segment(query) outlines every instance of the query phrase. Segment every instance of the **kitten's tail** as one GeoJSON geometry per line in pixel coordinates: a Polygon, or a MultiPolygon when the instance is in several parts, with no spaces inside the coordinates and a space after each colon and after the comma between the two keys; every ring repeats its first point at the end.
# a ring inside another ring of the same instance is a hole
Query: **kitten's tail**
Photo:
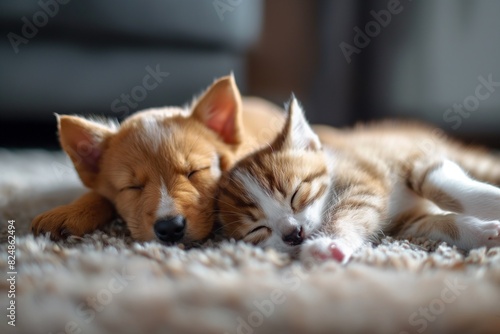
{"type": "Polygon", "coordinates": [[[466,171],[467,171],[470,176],[477,180],[498,186],[500,187],[500,154],[496,153],[480,148],[475,148],[462,147],[459,149],[453,150],[452,159],[466,171]]]}

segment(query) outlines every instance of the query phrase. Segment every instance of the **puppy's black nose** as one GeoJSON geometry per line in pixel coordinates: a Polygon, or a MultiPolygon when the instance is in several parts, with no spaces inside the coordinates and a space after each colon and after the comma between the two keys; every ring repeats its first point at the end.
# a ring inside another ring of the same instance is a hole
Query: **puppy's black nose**
{"type": "Polygon", "coordinates": [[[167,217],[159,220],[155,222],[154,229],[155,233],[159,240],[166,242],[176,242],[180,240],[184,235],[186,223],[186,220],[183,216],[179,215],[177,216],[167,217]]]}
{"type": "Polygon", "coordinates": [[[286,235],[282,238],[284,242],[292,246],[299,245],[303,242],[304,238],[304,234],[302,228],[300,227],[296,227],[292,232],[286,235]]]}

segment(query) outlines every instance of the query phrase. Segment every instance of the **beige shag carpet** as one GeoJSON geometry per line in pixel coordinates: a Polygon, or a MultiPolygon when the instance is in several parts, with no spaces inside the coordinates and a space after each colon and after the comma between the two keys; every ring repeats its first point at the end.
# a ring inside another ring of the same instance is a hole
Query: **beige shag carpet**
{"type": "Polygon", "coordinates": [[[266,251],[241,243],[226,241],[213,241],[187,251],[176,247],[167,247],[155,242],[137,243],[131,240],[122,224],[118,220],[103,230],[81,238],[73,238],[65,242],[55,243],[44,237],[34,239],[28,232],[31,219],[40,212],[70,201],[84,191],[69,162],[62,154],[39,151],[10,152],[0,150],[0,220],[1,246],[0,269],[3,278],[0,282],[0,304],[3,315],[0,320],[0,333],[228,333],[444,333],[500,333],[500,249],[478,249],[466,254],[445,244],[422,240],[395,240],[387,237],[379,244],[363,248],[346,267],[333,262],[315,265],[300,263],[271,250],[266,251]],[[15,220],[15,327],[8,324],[11,284],[7,259],[8,220],[15,220]]]}

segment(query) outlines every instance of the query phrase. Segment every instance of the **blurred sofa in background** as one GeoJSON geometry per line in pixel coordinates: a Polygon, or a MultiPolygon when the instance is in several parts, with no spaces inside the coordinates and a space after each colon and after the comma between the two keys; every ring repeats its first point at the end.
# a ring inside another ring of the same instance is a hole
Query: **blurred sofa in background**
{"type": "Polygon", "coordinates": [[[104,114],[121,118],[142,108],[187,102],[215,78],[233,70],[243,93],[261,96],[281,105],[294,93],[304,103],[309,121],[347,127],[355,122],[386,118],[410,118],[434,123],[453,135],[479,143],[500,147],[500,77],[499,0],[460,1],[450,0],[374,0],[370,1],[354,0],[218,0],[82,1],[60,0],[0,1],[0,29],[4,35],[0,47],[0,121],[6,130],[0,132],[0,146],[40,146],[47,140],[56,148],[54,113],[104,114]],[[25,44],[19,42],[17,54],[8,39],[9,32],[21,35],[25,18],[31,22],[46,4],[60,2],[58,12],[25,44]],[[346,56],[346,44],[354,50],[346,56]],[[29,131],[30,137],[24,138],[21,131],[29,131]],[[477,88],[489,81],[488,87],[477,88]]]}
{"type": "Polygon", "coordinates": [[[0,2],[1,33],[4,37],[0,46],[0,121],[5,125],[0,146],[16,145],[23,130],[29,128],[32,138],[38,130],[43,137],[49,130],[55,144],[55,120],[52,113],[104,114],[122,118],[137,110],[154,106],[185,104],[218,76],[234,72],[241,89],[246,88],[245,59],[246,50],[257,40],[261,30],[262,1],[233,1],[224,7],[214,1],[185,0],[181,1],[151,0],[147,1],[99,0],[72,1],[68,0],[16,1],[7,0],[0,2]]]}
{"type": "Polygon", "coordinates": [[[475,142],[500,147],[500,40],[499,1],[491,0],[462,1],[448,0],[386,0],[354,1],[332,0],[306,1],[271,0],[265,2],[264,32],[257,48],[250,56],[250,91],[280,103],[288,98],[293,90],[305,106],[308,118],[311,122],[348,126],[360,121],[389,118],[417,119],[435,124],[451,134],[475,142]],[[490,78],[499,86],[477,88],[490,78]],[[481,96],[476,98],[476,89],[481,96]]]}

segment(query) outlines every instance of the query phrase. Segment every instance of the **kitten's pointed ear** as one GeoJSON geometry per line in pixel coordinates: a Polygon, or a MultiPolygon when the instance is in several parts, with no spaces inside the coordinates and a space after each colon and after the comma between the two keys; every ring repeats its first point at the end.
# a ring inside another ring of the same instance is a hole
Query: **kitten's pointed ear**
{"type": "Polygon", "coordinates": [[[288,115],[282,132],[273,145],[277,148],[284,149],[309,150],[313,150],[313,151],[321,149],[321,144],[318,136],[314,133],[306,119],[302,108],[293,94],[288,107],[288,115]]]}
{"type": "Polygon", "coordinates": [[[209,128],[217,133],[221,137],[223,141],[229,144],[240,144],[242,141],[243,130],[242,117],[242,105],[241,96],[236,84],[232,72],[231,75],[221,78],[214,82],[206,91],[194,104],[191,118],[192,117],[196,118],[209,128]]]}
{"type": "Polygon", "coordinates": [[[63,149],[71,159],[82,181],[87,187],[92,188],[99,172],[100,160],[106,145],[106,140],[115,132],[112,127],[96,122],[85,119],[81,117],[64,115],[60,116],[56,114],[58,125],[60,143],[63,149]]]}

